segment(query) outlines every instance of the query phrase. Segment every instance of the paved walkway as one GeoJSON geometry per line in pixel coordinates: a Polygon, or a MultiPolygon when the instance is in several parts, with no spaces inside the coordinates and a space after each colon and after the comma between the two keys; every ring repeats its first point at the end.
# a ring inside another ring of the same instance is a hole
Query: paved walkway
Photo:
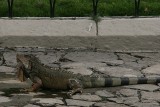
{"type": "Polygon", "coordinates": [[[27,19],[11,19],[1,18],[0,21],[0,107],[39,107],[48,107],[53,106],[60,107],[64,107],[68,106],[73,107],[81,107],[85,106],[98,107],[160,107],[160,88],[159,84],[134,85],[114,87],[85,89],[82,95],[77,94],[70,98],[66,96],[67,91],[46,90],[42,89],[35,93],[23,93],[18,90],[20,89],[31,86],[31,80],[24,83],[19,82],[16,77],[16,53],[26,53],[33,54],[40,59],[41,62],[48,66],[65,68],[74,73],[80,73],[83,75],[103,75],[116,77],[131,76],[139,76],[137,77],[146,76],[160,76],[160,71],[159,73],[160,65],[160,18],[104,18],[98,23],[98,27],[94,21],[85,18],[81,18],[62,20],[54,19],[56,20],[46,19],[37,20],[33,18],[27,19]]]}
{"type": "Polygon", "coordinates": [[[64,50],[60,49],[60,50],[47,49],[43,50],[37,50],[37,48],[22,48],[15,51],[9,49],[1,50],[0,53],[0,107],[18,106],[21,107],[47,107],[51,106],[62,107],[70,106],[79,107],[87,106],[96,107],[153,107],[159,107],[160,95],[160,86],[154,84],[122,86],[116,87],[99,88],[85,89],[82,95],[77,94],[70,98],[66,96],[67,91],[62,91],[46,90],[42,89],[35,93],[23,93],[18,90],[29,86],[32,83],[28,80],[26,83],[22,83],[17,80],[15,74],[16,73],[15,69],[16,63],[16,53],[30,53],[35,55],[39,58],[42,63],[51,67],[57,67],[66,68],[70,71],[76,73],[80,73],[83,75],[99,75],[103,74],[103,75],[116,77],[131,76],[139,76],[137,77],[146,76],[160,76],[160,71],[159,73],[160,65],[160,53],[155,52],[147,52],[143,53],[139,52],[131,52],[127,53],[119,52],[111,52],[97,51],[97,52],[90,50],[69,50],[71,49],[64,50]]]}

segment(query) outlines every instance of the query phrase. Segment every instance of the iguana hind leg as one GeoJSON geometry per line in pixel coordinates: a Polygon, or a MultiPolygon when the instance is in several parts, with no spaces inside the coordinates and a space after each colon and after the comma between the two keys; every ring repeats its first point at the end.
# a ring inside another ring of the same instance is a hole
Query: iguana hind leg
{"type": "Polygon", "coordinates": [[[71,96],[77,93],[82,93],[83,87],[82,89],[82,85],[78,80],[74,79],[69,79],[69,86],[71,90],[71,91],[67,93],[70,97],[71,96]]]}

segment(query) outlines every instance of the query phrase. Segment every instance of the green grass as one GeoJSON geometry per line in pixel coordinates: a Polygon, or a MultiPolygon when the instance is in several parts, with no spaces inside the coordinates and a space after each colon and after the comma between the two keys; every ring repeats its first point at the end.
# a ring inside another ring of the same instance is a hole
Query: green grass
{"type": "MultiPolygon", "coordinates": [[[[50,15],[50,9],[49,0],[14,0],[13,11],[13,16],[18,17],[49,17],[50,15]]],[[[57,17],[72,17],[76,16],[79,17],[92,16],[92,0],[56,0],[55,15],[57,17]]],[[[101,16],[133,16],[134,14],[134,0],[99,0],[98,9],[98,15],[101,16]]],[[[148,16],[150,15],[155,16],[159,16],[160,14],[160,0],[141,0],[140,11],[140,15],[143,16],[148,16]]],[[[7,0],[0,0],[0,17],[7,17],[8,15],[8,11],[7,0]]]]}

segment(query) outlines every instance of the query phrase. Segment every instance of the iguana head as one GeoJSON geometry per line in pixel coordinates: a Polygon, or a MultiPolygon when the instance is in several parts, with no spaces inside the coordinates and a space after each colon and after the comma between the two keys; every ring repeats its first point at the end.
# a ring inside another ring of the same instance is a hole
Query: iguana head
{"type": "Polygon", "coordinates": [[[21,54],[17,54],[16,58],[17,56],[17,68],[16,66],[17,70],[17,75],[18,79],[22,82],[26,80],[28,77],[29,79],[29,72],[27,71],[31,70],[31,65],[30,58],[31,60],[30,55],[21,54]]]}

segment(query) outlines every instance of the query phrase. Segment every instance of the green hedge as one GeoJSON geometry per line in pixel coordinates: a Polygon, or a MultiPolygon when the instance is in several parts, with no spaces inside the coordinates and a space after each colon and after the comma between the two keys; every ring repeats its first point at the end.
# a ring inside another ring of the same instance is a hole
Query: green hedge
{"type": "MultiPolygon", "coordinates": [[[[50,15],[50,9],[49,0],[14,0],[13,9],[13,16],[18,17],[49,17],[50,15]]],[[[92,16],[92,0],[56,0],[55,15],[57,17],[71,17],[75,16],[79,17],[92,16]]],[[[99,0],[98,7],[98,15],[101,16],[133,16],[134,14],[134,0],[99,0]]],[[[141,0],[140,9],[140,15],[142,16],[146,16],[150,15],[155,16],[159,16],[160,14],[160,0],[141,0]]],[[[0,0],[0,17],[7,17],[8,15],[8,11],[7,0],[0,0]]]]}

